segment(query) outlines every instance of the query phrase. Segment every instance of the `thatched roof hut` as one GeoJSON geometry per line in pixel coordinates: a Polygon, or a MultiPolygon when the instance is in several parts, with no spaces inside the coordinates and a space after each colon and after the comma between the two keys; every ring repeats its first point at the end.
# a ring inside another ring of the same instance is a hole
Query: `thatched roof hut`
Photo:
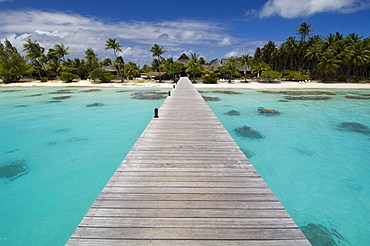
{"type": "Polygon", "coordinates": [[[105,70],[113,73],[117,73],[118,71],[116,68],[109,63],[105,63],[107,64],[104,64],[101,68],[105,70]]]}
{"type": "Polygon", "coordinates": [[[146,74],[148,75],[146,76],[155,77],[153,78],[160,77],[164,77],[168,75],[166,72],[150,72],[146,74]]]}
{"type": "Polygon", "coordinates": [[[222,64],[221,63],[217,58],[213,60],[208,64],[208,68],[211,68],[213,65],[214,69],[218,69],[220,67],[224,65],[222,64]]]}
{"type": "Polygon", "coordinates": [[[184,52],[178,59],[177,62],[184,64],[187,64],[190,59],[189,58],[184,52]]]}

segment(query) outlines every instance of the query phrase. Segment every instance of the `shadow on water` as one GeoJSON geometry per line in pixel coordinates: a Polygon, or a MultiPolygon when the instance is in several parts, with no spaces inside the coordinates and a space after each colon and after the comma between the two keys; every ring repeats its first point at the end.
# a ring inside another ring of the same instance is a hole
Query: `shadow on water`
{"type": "Polygon", "coordinates": [[[248,159],[252,158],[255,154],[255,153],[246,149],[242,148],[241,149],[244,154],[248,159]]]}
{"type": "Polygon", "coordinates": [[[29,170],[25,160],[21,159],[21,160],[12,161],[8,162],[3,165],[2,163],[0,166],[0,179],[5,179],[5,181],[12,181],[27,173],[29,170]]]}
{"type": "Polygon", "coordinates": [[[319,224],[309,223],[301,228],[302,231],[313,246],[332,246],[343,245],[342,243],[346,242],[348,246],[349,245],[350,245],[343,237],[340,233],[334,229],[325,227],[319,224]]]}
{"type": "Polygon", "coordinates": [[[240,114],[240,112],[236,110],[230,110],[229,112],[225,113],[226,115],[235,116],[239,116],[240,114]]]}
{"type": "Polygon", "coordinates": [[[235,132],[236,132],[238,136],[246,138],[250,138],[255,139],[263,138],[262,134],[259,131],[255,130],[248,126],[244,125],[243,127],[239,127],[235,128],[235,132]]]}
{"type": "Polygon", "coordinates": [[[337,126],[341,130],[352,132],[354,132],[361,133],[366,135],[370,135],[370,128],[362,124],[354,122],[343,122],[337,126]]]}
{"type": "Polygon", "coordinates": [[[137,92],[133,94],[131,98],[136,99],[161,99],[166,98],[167,92],[160,92],[152,91],[149,91],[145,92],[137,92]]]}

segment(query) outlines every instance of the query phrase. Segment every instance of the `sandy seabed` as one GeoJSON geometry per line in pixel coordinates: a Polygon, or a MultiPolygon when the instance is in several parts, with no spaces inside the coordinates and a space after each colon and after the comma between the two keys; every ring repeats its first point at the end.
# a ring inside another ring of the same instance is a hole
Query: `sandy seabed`
{"type": "MultiPolygon", "coordinates": [[[[216,89],[291,89],[370,89],[370,83],[324,83],[313,81],[304,83],[300,82],[291,82],[269,83],[261,83],[254,81],[246,83],[242,82],[235,82],[231,83],[223,82],[215,84],[194,84],[195,87],[199,89],[205,89],[209,88],[216,89]]],[[[9,87],[105,87],[128,88],[173,88],[173,83],[167,82],[145,81],[145,82],[134,80],[129,80],[122,83],[93,83],[87,80],[80,80],[82,81],[68,83],[60,81],[55,81],[41,82],[37,81],[6,84],[0,84],[0,88],[9,87]]]]}

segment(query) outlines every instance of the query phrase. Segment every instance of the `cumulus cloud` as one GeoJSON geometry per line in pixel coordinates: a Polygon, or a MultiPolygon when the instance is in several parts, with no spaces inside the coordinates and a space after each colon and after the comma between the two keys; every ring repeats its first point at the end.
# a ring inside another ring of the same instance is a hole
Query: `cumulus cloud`
{"type": "Polygon", "coordinates": [[[151,60],[150,46],[157,43],[169,51],[167,55],[172,56],[180,50],[187,50],[193,48],[207,50],[215,49],[215,47],[228,47],[242,41],[236,38],[231,35],[217,23],[204,21],[186,20],[182,20],[155,22],[134,21],[124,22],[108,22],[93,17],[80,15],[75,13],[51,12],[31,10],[27,11],[0,11],[1,18],[0,19],[0,40],[9,39],[19,50],[23,49],[23,44],[28,39],[35,40],[47,49],[52,48],[54,45],[62,43],[69,48],[70,57],[84,57],[84,52],[88,47],[93,48],[98,55],[103,58],[112,56],[111,50],[105,50],[105,43],[108,38],[116,38],[120,41],[123,52],[119,55],[122,55],[125,61],[137,61],[141,64],[151,60]]]}
{"type": "Polygon", "coordinates": [[[228,58],[228,57],[237,56],[239,57],[247,54],[252,55],[254,54],[255,50],[257,47],[261,47],[261,43],[262,44],[266,42],[260,41],[256,42],[251,42],[243,47],[239,48],[235,48],[224,54],[223,57],[228,58]]]}
{"type": "Polygon", "coordinates": [[[280,16],[284,18],[293,18],[310,16],[319,13],[327,12],[350,13],[365,9],[370,8],[370,1],[368,0],[305,0],[270,0],[266,3],[265,3],[260,11],[257,11],[253,9],[246,12],[246,16],[256,15],[261,18],[264,18],[276,15],[280,16]]]}
{"type": "Polygon", "coordinates": [[[220,46],[226,46],[234,44],[233,43],[229,37],[225,37],[227,38],[223,38],[219,43],[220,46]]]}

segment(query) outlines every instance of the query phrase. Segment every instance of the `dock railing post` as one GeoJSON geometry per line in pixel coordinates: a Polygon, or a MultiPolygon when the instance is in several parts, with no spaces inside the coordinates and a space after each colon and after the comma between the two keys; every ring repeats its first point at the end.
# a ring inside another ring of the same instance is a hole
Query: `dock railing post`
{"type": "Polygon", "coordinates": [[[159,118],[158,112],[158,108],[155,108],[154,111],[154,118],[159,118]]]}

